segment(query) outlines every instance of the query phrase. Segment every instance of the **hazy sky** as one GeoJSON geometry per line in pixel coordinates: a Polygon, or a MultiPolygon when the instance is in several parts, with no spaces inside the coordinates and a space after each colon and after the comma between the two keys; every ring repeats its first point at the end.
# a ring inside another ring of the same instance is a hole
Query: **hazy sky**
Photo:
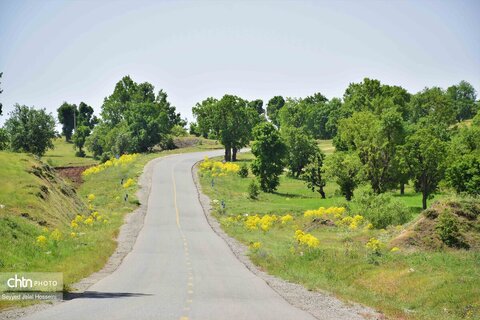
{"type": "Polygon", "coordinates": [[[84,101],[99,111],[104,97],[112,93],[115,83],[127,74],[137,82],[147,81],[168,93],[170,100],[185,117],[191,118],[191,106],[209,96],[219,97],[228,92],[249,99],[260,98],[266,101],[274,95],[302,97],[319,91],[329,98],[342,95],[348,84],[370,76],[386,83],[400,85],[414,93],[427,86],[447,87],[464,79],[480,90],[480,1],[290,1],[286,2],[236,1],[39,1],[0,0],[0,71],[4,72],[1,87],[4,91],[0,98],[4,105],[4,114],[0,119],[1,125],[15,103],[46,108],[53,113],[64,100],[75,104],[84,101]]]}

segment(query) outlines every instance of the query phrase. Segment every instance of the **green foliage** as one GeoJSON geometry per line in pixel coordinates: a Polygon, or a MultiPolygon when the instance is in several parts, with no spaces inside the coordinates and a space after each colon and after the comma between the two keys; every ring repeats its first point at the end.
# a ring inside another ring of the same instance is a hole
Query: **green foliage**
{"type": "Polygon", "coordinates": [[[401,225],[409,221],[411,214],[409,209],[401,202],[390,194],[386,193],[376,195],[371,188],[363,188],[360,188],[355,191],[352,203],[352,207],[355,208],[354,212],[365,217],[369,221],[370,221],[375,228],[380,229],[385,228],[391,225],[401,225]]]}
{"type": "Polygon", "coordinates": [[[112,152],[119,155],[129,152],[149,152],[156,145],[171,146],[170,132],[175,125],[185,126],[185,122],[167,100],[167,95],[162,89],[155,95],[153,85],[147,82],[138,84],[133,81],[130,77],[126,76],[116,84],[114,92],[104,100],[101,113],[103,121],[93,131],[93,138],[86,144],[97,157],[100,152],[112,152]]]}
{"type": "Polygon", "coordinates": [[[104,137],[105,133],[103,132],[102,127],[97,127],[96,130],[93,130],[90,135],[86,138],[85,145],[88,151],[92,152],[94,158],[97,159],[104,153],[104,149],[103,149],[105,144],[104,137]]]}
{"type": "Polygon", "coordinates": [[[91,129],[93,129],[96,124],[97,124],[99,120],[93,115],[94,111],[92,107],[83,102],[82,101],[79,105],[77,113],[76,124],[77,127],[81,126],[85,126],[91,129]]]}
{"type": "Polygon", "coordinates": [[[473,118],[478,111],[475,103],[476,99],[476,92],[472,85],[466,81],[462,81],[458,84],[452,86],[447,89],[447,93],[452,101],[456,114],[456,120],[460,121],[473,118]]]}
{"type": "Polygon", "coordinates": [[[398,171],[399,161],[397,154],[398,147],[404,142],[405,134],[404,123],[400,113],[393,109],[386,109],[379,117],[370,111],[355,112],[351,117],[340,120],[338,130],[337,143],[341,142],[344,149],[357,152],[364,167],[366,176],[369,180],[375,193],[381,193],[398,184],[400,178],[400,172],[398,171]]]}
{"type": "Polygon", "coordinates": [[[469,127],[460,128],[458,132],[454,135],[450,143],[448,162],[449,164],[446,173],[446,181],[459,193],[480,194],[480,126],[476,124],[473,124],[469,127]]]}
{"type": "Polygon", "coordinates": [[[422,91],[412,96],[409,106],[411,115],[410,120],[415,123],[425,117],[430,118],[432,123],[448,125],[455,123],[456,119],[456,111],[453,105],[453,102],[449,95],[443,89],[436,87],[426,88],[422,91]]]}
{"type": "Polygon", "coordinates": [[[261,189],[265,192],[274,192],[279,184],[279,175],[283,172],[284,160],[286,153],[286,146],[282,140],[280,135],[276,128],[270,123],[266,122],[260,124],[253,129],[253,136],[255,140],[252,145],[252,152],[256,157],[252,164],[252,173],[257,176],[260,181],[261,189]]]}
{"type": "Polygon", "coordinates": [[[282,126],[281,129],[282,138],[287,147],[286,164],[292,175],[297,178],[300,176],[304,168],[308,163],[310,157],[319,151],[318,147],[315,141],[306,134],[302,129],[295,127],[282,126]]]}
{"type": "Polygon", "coordinates": [[[289,98],[282,109],[276,114],[281,128],[289,126],[290,127],[301,128],[309,135],[317,139],[331,139],[336,133],[338,119],[341,115],[341,101],[335,98],[330,101],[320,93],[317,93],[312,96],[307,97],[304,99],[293,99],[289,98]]]}
{"type": "Polygon", "coordinates": [[[6,129],[2,128],[0,128],[0,152],[1,150],[5,150],[8,148],[9,142],[9,138],[6,129]]]}
{"type": "Polygon", "coordinates": [[[280,123],[278,117],[278,112],[282,109],[285,104],[285,99],[281,96],[276,96],[274,97],[268,101],[266,110],[269,118],[272,123],[278,127],[280,126],[280,123]]]}
{"type": "Polygon", "coordinates": [[[475,195],[480,195],[480,157],[479,153],[474,154],[468,154],[457,157],[455,161],[447,168],[446,174],[446,178],[450,185],[454,188],[457,193],[466,193],[475,195]]]}
{"type": "Polygon", "coordinates": [[[10,117],[5,123],[4,127],[6,130],[10,139],[10,148],[16,152],[25,152],[32,153],[38,156],[42,156],[48,148],[53,148],[53,144],[52,139],[56,137],[55,130],[55,121],[51,114],[47,114],[44,108],[39,110],[16,104],[14,110],[10,113],[10,117]]]}
{"type": "Polygon", "coordinates": [[[254,179],[249,183],[248,188],[248,197],[253,200],[258,199],[258,197],[260,193],[260,188],[256,179],[254,179]]]}
{"type": "Polygon", "coordinates": [[[460,246],[463,242],[459,229],[459,224],[456,218],[450,213],[446,212],[440,214],[438,221],[435,227],[437,233],[441,240],[448,246],[453,247],[460,246]]]}
{"type": "Polygon", "coordinates": [[[199,130],[198,124],[194,122],[191,122],[189,126],[189,134],[197,137],[201,136],[201,134],[199,130]]]}
{"type": "Polygon", "coordinates": [[[258,114],[257,109],[252,107],[244,100],[236,96],[230,95],[225,95],[219,100],[212,98],[208,98],[195,106],[192,110],[193,114],[196,118],[200,133],[205,137],[214,135],[225,148],[225,161],[235,161],[236,157],[237,151],[248,144],[252,136],[252,128],[261,121],[260,115],[258,114]]]}
{"type": "Polygon", "coordinates": [[[66,141],[70,141],[72,136],[73,130],[74,130],[75,120],[76,106],[72,104],[67,104],[69,103],[65,102],[57,109],[59,123],[63,124],[62,125],[62,133],[65,137],[66,141]]]}
{"type": "Polygon", "coordinates": [[[407,138],[403,151],[405,159],[414,182],[416,190],[422,192],[422,208],[427,209],[427,199],[432,193],[436,191],[439,183],[444,178],[445,168],[445,157],[447,150],[447,143],[439,138],[434,127],[423,126],[416,129],[414,133],[407,138]]]}
{"type": "Polygon", "coordinates": [[[238,175],[243,178],[249,177],[248,176],[249,172],[248,165],[246,163],[242,163],[241,167],[240,165],[240,170],[238,171],[238,175]]]}
{"type": "Polygon", "coordinates": [[[325,165],[326,174],[331,178],[339,185],[341,193],[345,196],[346,200],[350,201],[353,195],[354,190],[363,179],[362,165],[357,154],[339,151],[337,151],[327,158],[325,165]]]}
{"type": "Polygon", "coordinates": [[[87,138],[90,134],[90,128],[87,126],[81,125],[83,126],[77,127],[77,128],[72,138],[74,143],[75,148],[78,148],[78,156],[81,157],[85,157],[85,153],[83,150],[84,145],[87,138]]]}
{"type": "Polygon", "coordinates": [[[325,185],[326,187],[325,170],[323,167],[325,156],[323,152],[318,148],[313,154],[309,156],[307,165],[304,170],[302,177],[305,181],[307,185],[313,192],[318,191],[323,199],[327,198],[326,197],[324,190],[325,185]]]}
{"type": "Polygon", "coordinates": [[[261,99],[258,99],[248,102],[248,107],[254,110],[259,114],[257,115],[261,115],[265,113],[265,111],[263,107],[263,102],[261,99]]]}
{"type": "Polygon", "coordinates": [[[175,137],[183,137],[188,136],[188,134],[187,130],[183,127],[179,125],[174,125],[171,130],[171,134],[175,137]]]}
{"type": "Polygon", "coordinates": [[[344,97],[343,114],[348,116],[355,112],[368,111],[380,116],[385,109],[394,109],[401,114],[403,119],[408,118],[408,103],[410,100],[410,94],[404,89],[402,87],[385,85],[381,84],[379,80],[366,78],[361,83],[351,83],[344,93],[344,97]]]}

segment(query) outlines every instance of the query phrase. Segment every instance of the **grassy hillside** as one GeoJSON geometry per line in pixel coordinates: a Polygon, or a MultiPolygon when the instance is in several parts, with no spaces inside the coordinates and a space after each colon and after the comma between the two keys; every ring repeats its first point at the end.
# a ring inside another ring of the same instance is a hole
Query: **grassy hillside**
{"type": "MultiPolygon", "coordinates": [[[[368,228],[367,221],[360,222],[357,228],[343,225],[340,218],[326,216],[319,218],[304,216],[305,211],[345,205],[344,197],[338,195],[336,183],[328,182],[325,191],[328,199],[321,199],[319,194],[311,192],[302,181],[282,175],[277,193],[261,193],[258,200],[250,200],[247,195],[248,186],[253,177],[242,178],[235,174],[213,177],[214,183],[212,188],[212,177],[204,173],[200,178],[204,192],[214,201],[215,214],[225,231],[250,247],[250,254],[252,261],[268,272],[293,282],[299,283],[312,290],[326,290],[345,300],[360,302],[378,309],[389,317],[399,319],[480,319],[480,252],[473,250],[468,251],[439,247],[434,250],[426,250],[422,247],[404,247],[405,241],[399,242],[399,238],[406,231],[414,229],[415,221],[424,219],[421,213],[421,196],[413,192],[412,188],[407,188],[405,196],[395,196],[412,210],[412,220],[404,225],[378,230],[368,228]],[[295,231],[300,229],[319,239],[319,248],[311,249],[299,245],[295,238],[295,231]],[[249,230],[247,220],[257,214],[262,218],[267,214],[277,216],[272,224],[259,225],[256,230],[249,230]],[[378,251],[366,245],[372,237],[378,240],[378,251]],[[288,214],[293,218],[284,224],[279,218],[288,214]],[[225,200],[226,210],[221,209],[215,200],[225,200]],[[261,231],[264,226],[268,231],[261,231]]],[[[249,162],[252,158],[251,154],[241,155],[241,162],[249,162]]],[[[421,237],[437,238],[434,229],[421,237]]],[[[428,204],[445,196],[440,194],[428,204]]],[[[467,241],[471,236],[465,233],[467,241]]]]}

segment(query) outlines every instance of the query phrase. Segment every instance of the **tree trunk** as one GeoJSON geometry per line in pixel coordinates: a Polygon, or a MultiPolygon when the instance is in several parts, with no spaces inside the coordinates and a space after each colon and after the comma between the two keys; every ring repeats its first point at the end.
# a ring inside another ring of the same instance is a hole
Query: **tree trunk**
{"type": "Polygon", "coordinates": [[[230,162],[231,160],[231,148],[229,146],[225,146],[225,154],[224,159],[226,162],[230,162]]]}
{"type": "Polygon", "coordinates": [[[319,193],[320,193],[322,199],[325,199],[326,197],[323,187],[322,185],[319,189],[319,193]]]}
{"type": "Polygon", "coordinates": [[[427,198],[428,196],[426,192],[424,190],[422,193],[422,206],[423,210],[427,209],[427,198]]]}
{"type": "Polygon", "coordinates": [[[404,183],[400,183],[400,194],[403,195],[405,194],[405,185],[404,183]]]}
{"type": "Polygon", "coordinates": [[[236,147],[233,147],[232,150],[232,160],[233,162],[237,161],[237,151],[238,151],[236,147]]]}

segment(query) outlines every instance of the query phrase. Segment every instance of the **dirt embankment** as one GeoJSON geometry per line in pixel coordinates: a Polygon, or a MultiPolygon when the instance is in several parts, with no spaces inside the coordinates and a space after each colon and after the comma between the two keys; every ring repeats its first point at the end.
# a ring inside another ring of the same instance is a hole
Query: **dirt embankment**
{"type": "Polygon", "coordinates": [[[82,172],[88,168],[92,166],[90,164],[89,166],[85,166],[65,167],[55,167],[55,169],[60,176],[67,179],[72,182],[75,186],[79,186],[82,182],[83,184],[82,172]]]}

